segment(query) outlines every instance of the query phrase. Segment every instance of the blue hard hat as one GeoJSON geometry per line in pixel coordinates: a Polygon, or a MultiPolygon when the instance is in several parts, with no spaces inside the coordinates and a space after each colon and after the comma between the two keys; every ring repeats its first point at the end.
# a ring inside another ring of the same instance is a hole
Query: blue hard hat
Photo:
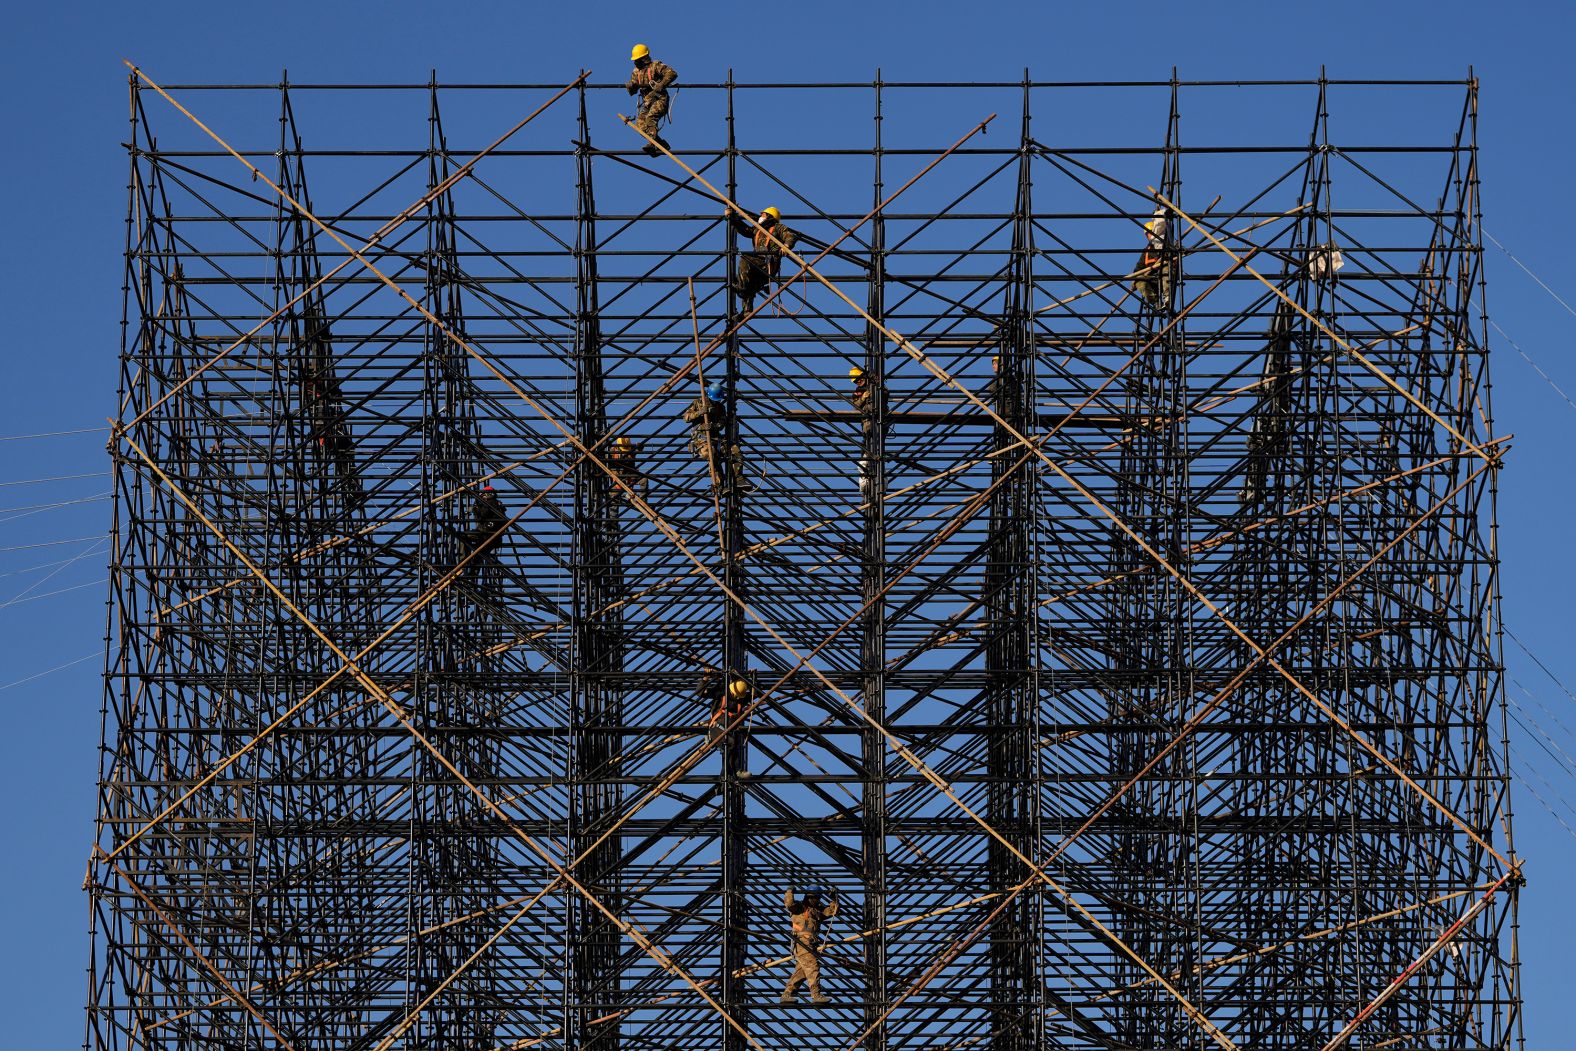
{"type": "Polygon", "coordinates": [[[724,384],[720,381],[713,381],[706,386],[705,391],[706,396],[713,400],[722,400],[725,390],[724,384]]]}

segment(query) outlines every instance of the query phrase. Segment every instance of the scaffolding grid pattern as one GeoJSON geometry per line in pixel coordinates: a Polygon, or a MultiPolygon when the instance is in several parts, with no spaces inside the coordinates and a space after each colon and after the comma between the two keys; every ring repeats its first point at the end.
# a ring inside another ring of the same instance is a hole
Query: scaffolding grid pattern
{"type": "Polygon", "coordinates": [[[667,154],[617,121],[624,85],[156,85],[138,70],[131,80],[125,303],[114,460],[115,514],[86,1047],[355,1049],[960,1048],[1512,1048],[1521,1034],[1493,513],[1500,444],[1490,414],[1478,192],[1476,81],[1051,84],[683,84],[667,154]],[[794,964],[782,894],[820,885],[839,901],[821,951],[826,1004],[777,1002],[794,964]],[[799,237],[768,297],[749,307],[733,282],[767,203],[799,237]],[[718,441],[697,446],[681,413],[720,380],[718,441]],[[479,544],[471,505],[490,483],[512,521],[479,544]],[[746,679],[747,698],[715,708],[706,674],[746,679]],[[1383,142],[1342,133],[1341,113],[1359,111],[1383,142]],[[451,143],[444,122],[504,138],[451,143]]]}

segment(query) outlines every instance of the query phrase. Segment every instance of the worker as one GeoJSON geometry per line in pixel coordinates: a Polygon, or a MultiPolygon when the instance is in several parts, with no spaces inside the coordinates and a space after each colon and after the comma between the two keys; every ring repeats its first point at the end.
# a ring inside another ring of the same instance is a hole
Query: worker
{"type": "MultiPolygon", "coordinates": [[[[652,58],[648,47],[642,43],[636,43],[631,52],[634,69],[626,85],[629,95],[641,94],[641,98],[634,126],[665,150],[669,145],[659,134],[660,121],[671,109],[668,89],[677,78],[676,70],[664,63],[652,58]]],[[[649,156],[659,156],[658,146],[648,142],[642,148],[649,156]]]]}
{"type": "Polygon", "coordinates": [[[466,554],[479,557],[492,551],[502,539],[502,530],[508,525],[509,517],[494,488],[489,484],[484,484],[473,505],[473,526],[466,534],[466,554]]]}
{"type": "Polygon", "coordinates": [[[1144,223],[1146,245],[1134,275],[1134,289],[1155,310],[1167,310],[1171,298],[1172,266],[1167,246],[1168,223],[1164,207],[1157,205],[1152,218],[1144,223]]]}
{"type": "Polygon", "coordinates": [[[683,412],[682,419],[691,425],[690,450],[696,458],[707,461],[709,470],[727,486],[737,484],[741,493],[753,492],[755,487],[746,480],[742,453],[737,443],[727,443],[727,425],[730,412],[724,385],[719,381],[711,381],[702,392],[683,412]]]}
{"type": "Polygon", "coordinates": [[[802,900],[796,901],[792,887],[785,891],[784,904],[791,918],[793,955],[795,967],[782,992],[780,1002],[787,1004],[795,1001],[800,984],[808,984],[812,1004],[824,1004],[831,1001],[822,992],[820,981],[821,926],[823,922],[837,915],[837,901],[823,888],[814,887],[807,889],[802,900]]]}
{"type": "MultiPolygon", "coordinates": [[[[875,386],[864,369],[857,364],[850,367],[848,375],[854,387],[849,396],[850,402],[861,415],[863,433],[868,437],[876,423],[873,417],[877,403],[875,386]]],[[[861,494],[868,499],[870,495],[873,481],[869,468],[869,458],[860,458],[858,462],[858,482],[861,494]]]]}
{"type": "Polygon", "coordinates": [[[867,414],[872,409],[872,386],[864,369],[856,364],[849,369],[848,376],[854,388],[849,397],[851,402],[856,409],[867,414]]]}
{"type": "Polygon", "coordinates": [[[710,459],[712,444],[721,442],[725,434],[727,408],[724,403],[725,387],[720,381],[713,381],[704,387],[702,392],[683,412],[682,419],[691,425],[690,450],[693,455],[701,459],[710,459]]]}
{"type": "Polygon", "coordinates": [[[333,370],[332,359],[320,354],[318,360],[310,361],[302,370],[302,405],[307,426],[321,451],[336,463],[343,473],[353,470],[353,448],[347,428],[339,380],[333,370]]]}
{"type": "MultiPolygon", "coordinates": [[[[639,494],[644,494],[646,487],[646,480],[638,469],[636,446],[628,436],[620,436],[614,440],[607,456],[607,463],[616,478],[631,490],[639,494]]],[[[622,489],[618,495],[627,496],[622,489]]]]}
{"type": "Polygon", "coordinates": [[[733,223],[736,233],[752,242],[752,250],[741,257],[735,290],[742,299],[745,311],[752,310],[756,296],[765,289],[771,280],[779,276],[783,251],[792,248],[797,239],[797,234],[781,222],[781,213],[775,206],[764,209],[757,221],[759,225],[753,225],[738,216],[734,216],[733,223]]]}
{"type": "Polygon", "coordinates": [[[722,736],[748,705],[753,691],[749,681],[741,675],[735,674],[725,676],[713,669],[703,675],[697,687],[697,695],[708,705],[709,711],[707,741],[712,743],[722,736]]]}

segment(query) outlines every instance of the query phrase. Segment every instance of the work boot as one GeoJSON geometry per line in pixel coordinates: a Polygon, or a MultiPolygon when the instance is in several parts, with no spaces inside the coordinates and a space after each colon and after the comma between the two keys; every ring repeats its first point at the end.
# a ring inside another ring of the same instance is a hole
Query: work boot
{"type": "Polygon", "coordinates": [[[649,156],[654,157],[660,156],[660,151],[657,146],[649,142],[641,147],[643,152],[649,156]]]}
{"type": "Polygon", "coordinates": [[[810,1002],[813,1004],[822,1005],[830,1003],[831,999],[823,994],[819,989],[812,992],[810,1002]]]}
{"type": "Polygon", "coordinates": [[[794,994],[785,990],[781,995],[779,999],[779,1004],[792,1004],[796,1002],[796,998],[794,994]]]}

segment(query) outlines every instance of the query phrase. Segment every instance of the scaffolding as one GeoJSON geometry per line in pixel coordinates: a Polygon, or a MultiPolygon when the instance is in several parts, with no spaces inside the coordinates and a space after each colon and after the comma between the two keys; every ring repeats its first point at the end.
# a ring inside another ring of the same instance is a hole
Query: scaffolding
{"type": "Polygon", "coordinates": [[[833,1049],[1512,1048],[1521,1031],[1494,524],[1495,474],[1506,447],[1489,412],[1474,81],[1379,81],[765,84],[680,82],[667,151],[644,155],[620,81],[541,85],[186,85],[166,88],[134,69],[107,660],[86,1048],[833,1049]],[[824,1005],[777,1002],[793,965],[782,893],[820,885],[841,905],[823,933],[824,1005]],[[800,237],[767,296],[747,310],[731,282],[768,203],[800,237]],[[717,441],[695,444],[681,413],[709,383],[723,383],[717,441]],[[480,544],[471,505],[489,483],[511,521],[480,544]],[[748,681],[746,699],[716,707],[706,674],[748,681]]]}

